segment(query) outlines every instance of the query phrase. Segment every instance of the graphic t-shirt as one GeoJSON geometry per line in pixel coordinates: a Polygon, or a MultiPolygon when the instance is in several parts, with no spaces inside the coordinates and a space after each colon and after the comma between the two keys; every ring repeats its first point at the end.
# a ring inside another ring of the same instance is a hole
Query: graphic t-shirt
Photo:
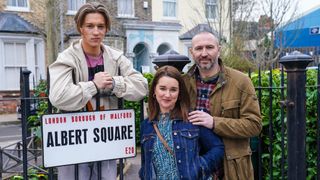
{"type": "Polygon", "coordinates": [[[88,76],[89,80],[89,81],[93,80],[94,76],[95,73],[99,72],[104,71],[103,60],[103,55],[102,51],[100,55],[96,57],[85,54],[86,59],[88,67],[89,77],[88,76]]]}

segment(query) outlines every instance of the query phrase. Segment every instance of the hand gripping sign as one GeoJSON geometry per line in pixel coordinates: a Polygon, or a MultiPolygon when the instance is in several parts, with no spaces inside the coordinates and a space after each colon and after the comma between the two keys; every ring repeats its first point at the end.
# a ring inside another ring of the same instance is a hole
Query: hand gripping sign
{"type": "Polygon", "coordinates": [[[51,167],[89,162],[122,158],[134,157],[136,154],[135,129],[135,117],[133,109],[125,109],[123,110],[114,110],[90,112],[83,112],[59,114],[50,114],[42,116],[42,135],[43,157],[43,164],[46,168],[51,167]]]}

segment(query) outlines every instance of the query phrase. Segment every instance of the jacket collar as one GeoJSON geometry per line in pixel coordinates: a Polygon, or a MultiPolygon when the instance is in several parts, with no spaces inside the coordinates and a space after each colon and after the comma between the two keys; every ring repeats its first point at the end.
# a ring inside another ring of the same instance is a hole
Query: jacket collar
{"type": "MultiPolygon", "coordinates": [[[[227,81],[226,76],[227,72],[225,66],[223,64],[221,59],[219,57],[218,59],[218,63],[220,67],[219,78],[217,82],[218,87],[220,87],[224,85],[227,81]]],[[[199,71],[197,66],[196,65],[195,63],[189,70],[187,73],[188,76],[194,78],[196,77],[196,73],[198,73],[198,71],[199,71]]]]}
{"type": "MultiPolygon", "coordinates": [[[[123,54],[120,50],[114,49],[110,47],[103,44],[101,44],[101,49],[102,47],[104,59],[108,58],[109,59],[118,60],[123,54]]],[[[81,55],[80,59],[85,59],[84,51],[83,50],[81,45],[83,40],[81,39],[74,41],[71,45],[72,48],[75,55],[76,56],[81,55]]]]}

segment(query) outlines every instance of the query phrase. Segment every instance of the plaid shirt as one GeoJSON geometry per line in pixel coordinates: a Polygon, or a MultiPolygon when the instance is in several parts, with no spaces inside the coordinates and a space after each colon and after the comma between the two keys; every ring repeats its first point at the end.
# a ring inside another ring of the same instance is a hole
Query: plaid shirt
{"type": "Polygon", "coordinates": [[[216,86],[217,81],[219,77],[220,76],[215,76],[206,80],[202,79],[198,73],[196,80],[197,94],[197,101],[196,110],[198,110],[206,112],[210,114],[210,104],[209,97],[211,93],[216,86]]]}
{"type": "MultiPolygon", "coordinates": [[[[198,110],[206,112],[210,114],[210,103],[209,99],[210,95],[215,87],[216,87],[218,79],[219,79],[219,75],[206,79],[202,79],[199,74],[198,70],[196,70],[196,77],[197,97],[197,101],[196,110],[198,110]]],[[[217,171],[213,172],[213,176],[212,180],[219,180],[223,179],[223,166],[220,167],[219,166],[217,171]]]]}

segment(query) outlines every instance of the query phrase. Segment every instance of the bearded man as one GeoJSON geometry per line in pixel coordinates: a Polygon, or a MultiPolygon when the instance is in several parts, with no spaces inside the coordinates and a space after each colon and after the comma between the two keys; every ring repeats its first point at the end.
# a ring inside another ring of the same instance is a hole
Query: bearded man
{"type": "Polygon", "coordinates": [[[218,38],[213,34],[209,32],[201,32],[192,38],[192,47],[190,51],[194,61],[195,65],[183,76],[190,96],[193,111],[190,112],[188,119],[195,125],[201,125],[211,129],[222,138],[225,146],[225,151],[223,171],[213,173],[220,179],[231,180],[254,180],[254,174],[251,160],[250,137],[258,136],[262,128],[261,116],[259,106],[254,87],[249,77],[243,73],[223,65],[222,60],[219,58],[221,49],[218,38]]]}

